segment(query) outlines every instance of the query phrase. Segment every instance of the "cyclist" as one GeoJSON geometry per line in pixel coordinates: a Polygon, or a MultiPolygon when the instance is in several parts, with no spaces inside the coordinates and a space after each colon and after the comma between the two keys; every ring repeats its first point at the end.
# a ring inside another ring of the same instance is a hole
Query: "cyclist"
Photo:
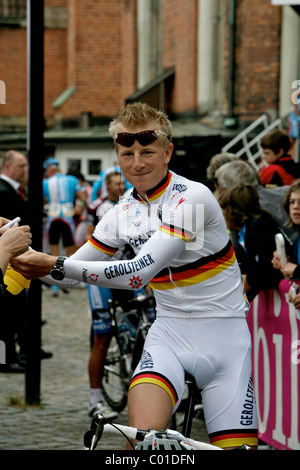
{"type": "MultiPolygon", "coordinates": [[[[76,231],[74,222],[75,210],[75,200],[77,199],[85,203],[86,199],[86,194],[81,188],[78,180],[75,176],[62,174],[59,167],[59,162],[54,157],[50,157],[44,162],[43,167],[45,171],[43,182],[43,191],[45,206],[47,209],[47,216],[44,229],[47,238],[48,238],[50,254],[58,256],[60,248],[59,243],[61,237],[67,256],[69,256],[76,251],[76,231]]],[[[58,296],[58,290],[56,286],[52,286],[52,296],[58,296]]]]}
{"type": "MultiPolygon", "coordinates": [[[[91,200],[94,201],[99,198],[105,198],[107,195],[107,185],[105,184],[106,178],[107,175],[112,172],[117,172],[121,175],[121,171],[119,165],[116,163],[114,166],[107,168],[99,173],[99,175],[97,179],[94,183],[92,187],[92,189],[91,200]]],[[[132,188],[132,187],[125,179],[124,181],[125,185],[125,189],[126,191],[132,188]]]]}
{"type": "MultiPolygon", "coordinates": [[[[88,284],[88,295],[92,318],[93,340],[91,354],[89,360],[88,368],[90,384],[90,394],[89,415],[93,417],[99,412],[107,419],[113,419],[117,417],[118,413],[111,409],[104,401],[102,389],[102,382],[104,362],[111,337],[110,335],[112,328],[108,302],[112,297],[112,290],[99,286],[88,284]]],[[[98,198],[88,206],[87,226],[87,234],[89,239],[92,235],[96,225],[101,220],[105,213],[111,209],[118,201],[120,196],[124,193],[125,188],[124,179],[120,173],[112,169],[106,176],[105,180],[107,191],[107,196],[102,198],[98,198]]]]}
{"type": "Polygon", "coordinates": [[[102,218],[90,240],[70,258],[64,259],[41,253],[24,254],[14,266],[29,278],[47,275],[47,279],[61,279],[60,284],[72,285],[81,281],[106,287],[136,290],[149,282],[156,299],[157,317],[148,334],[141,360],[133,375],[128,398],[129,425],[139,428],[165,429],[184,394],[186,371],[195,377],[197,384],[201,390],[207,428],[211,443],[224,448],[233,448],[245,443],[255,448],[257,444],[257,427],[256,408],[251,376],[251,340],[245,317],[250,306],[244,296],[242,279],[220,207],[209,189],[200,183],[193,182],[170,171],[168,165],[173,151],[171,123],[164,113],[142,103],[134,103],[127,106],[110,125],[110,131],[123,175],[134,187],[132,195],[116,205],[102,218]],[[105,261],[108,256],[117,252],[126,242],[132,246],[136,255],[132,260],[105,261]]]}

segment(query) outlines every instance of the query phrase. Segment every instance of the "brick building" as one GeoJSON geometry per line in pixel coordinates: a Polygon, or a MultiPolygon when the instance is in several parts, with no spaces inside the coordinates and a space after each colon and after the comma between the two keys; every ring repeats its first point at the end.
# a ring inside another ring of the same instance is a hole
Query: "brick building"
{"type": "MultiPolygon", "coordinates": [[[[147,0],[45,0],[44,71],[46,139],[64,159],[65,170],[71,154],[77,159],[76,152],[82,154],[89,149],[92,160],[99,160],[99,147],[103,151],[102,166],[108,165],[113,157],[110,144],[104,130],[109,119],[121,110],[125,103],[134,100],[145,100],[168,111],[174,122],[192,122],[193,126],[180,131],[179,137],[196,137],[200,134],[219,134],[224,138],[228,124],[242,127],[267,112],[271,120],[278,116],[285,117],[289,109],[293,82],[299,78],[300,24],[297,8],[274,6],[270,0],[147,0]]],[[[0,128],[11,136],[2,140],[1,149],[12,143],[24,145],[21,135],[26,127],[27,96],[26,65],[26,0],[0,0],[0,80],[6,84],[6,103],[0,105],[0,128]],[[17,143],[16,132],[21,133],[17,143]]],[[[91,177],[98,168],[93,164],[82,169],[91,177]]]]}

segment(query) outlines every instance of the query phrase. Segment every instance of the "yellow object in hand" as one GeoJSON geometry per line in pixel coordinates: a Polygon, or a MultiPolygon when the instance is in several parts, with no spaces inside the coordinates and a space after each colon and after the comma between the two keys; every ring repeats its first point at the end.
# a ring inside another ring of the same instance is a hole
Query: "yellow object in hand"
{"type": "Polygon", "coordinates": [[[4,282],[7,286],[7,289],[11,294],[16,295],[20,293],[24,288],[29,288],[30,284],[31,281],[26,279],[25,277],[13,269],[9,263],[4,278],[4,282]]]}

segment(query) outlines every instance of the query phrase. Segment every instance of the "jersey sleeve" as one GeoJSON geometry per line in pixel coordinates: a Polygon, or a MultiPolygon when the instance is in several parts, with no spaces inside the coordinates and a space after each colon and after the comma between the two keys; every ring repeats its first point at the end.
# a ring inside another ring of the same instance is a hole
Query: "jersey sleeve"
{"type": "Polygon", "coordinates": [[[181,239],[189,245],[189,249],[200,250],[203,245],[205,236],[204,227],[208,227],[216,221],[218,223],[220,216],[220,209],[216,200],[210,191],[205,186],[196,184],[193,188],[174,199],[173,203],[166,207],[162,206],[162,223],[160,227],[158,236],[162,238],[176,238],[181,239]]]}
{"type": "Polygon", "coordinates": [[[78,259],[70,258],[65,260],[65,273],[68,278],[75,279],[80,282],[85,282],[92,285],[98,285],[103,287],[134,290],[138,290],[144,286],[174,258],[184,249],[185,242],[181,239],[172,237],[172,240],[160,240],[159,244],[154,235],[144,244],[138,255],[129,260],[107,261],[82,261],[78,259]]]}

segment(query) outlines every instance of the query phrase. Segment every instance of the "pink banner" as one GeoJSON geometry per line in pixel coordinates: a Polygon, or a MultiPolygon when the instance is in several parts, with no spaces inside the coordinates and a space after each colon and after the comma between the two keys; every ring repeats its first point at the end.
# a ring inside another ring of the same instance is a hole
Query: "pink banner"
{"type": "Polygon", "coordinates": [[[262,292],[253,300],[248,317],[248,322],[252,337],[253,378],[255,387],[259,427],[259,438],[276,449],[299,450],[300,446],[299,438],[300,382],[300,371],[299,367],[300,357],[300,340],[299,335],[300,323],[293,305],[287,301],[287,295],[291,281],[282,280],[278,289],[262,292]]]}

